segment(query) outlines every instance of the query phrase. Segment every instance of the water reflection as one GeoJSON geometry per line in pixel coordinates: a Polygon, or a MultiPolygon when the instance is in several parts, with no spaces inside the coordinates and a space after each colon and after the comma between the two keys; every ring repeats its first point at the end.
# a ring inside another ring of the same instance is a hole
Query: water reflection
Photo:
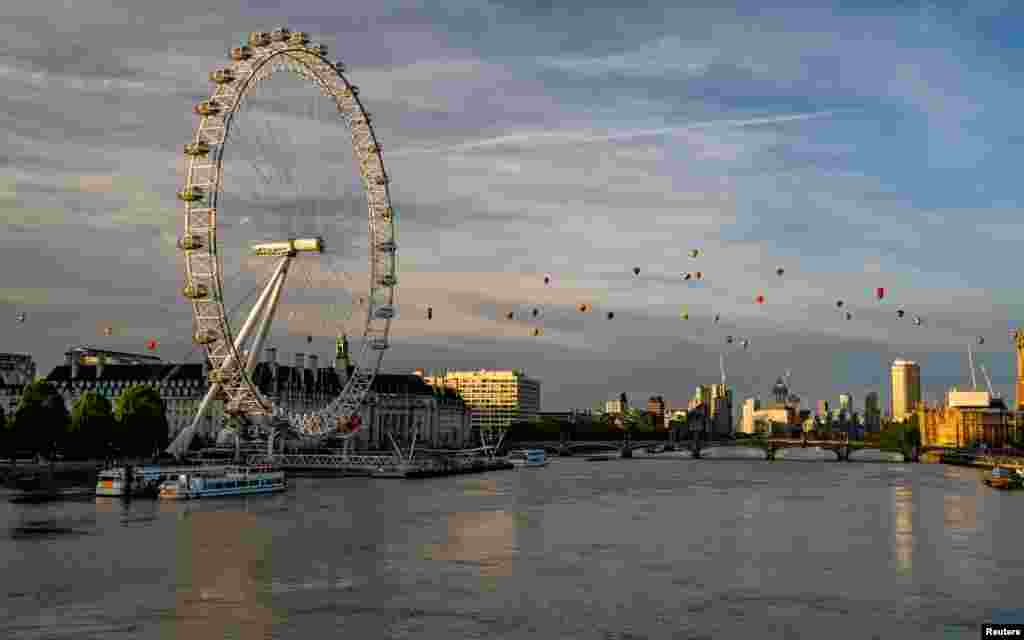
{"type": "Polygon", "coordinates": [[[944,500],[944,522],[946,529],[954,531],[973,531],[977,528],[976,513],[976,500],[974,496],[952,495],[945,495],[944,500]]]}
{"type": "Polygon", "coordinates": [[[895,519],[893,546],[897,569],[901,573],[910,573],[912,566],[912,562],[914,535],[912,519],[913,511],[913,493],[909,486],[895,486],[893,490],[893,511],[895,519]]]}
{"type": "Polygon", "coordinates": [[[486,512],[460,512],[451,514],[448,518],[448,537],[444,543],[428,545],[424,550],[427,559],[454,562],[466,562],[478,564],[481,577],[511,576],[512,560],[517,551],[516,538],[516,529],[517,519],[514,514],[506,511],[488,511],[486,512]]]}
{"type": "Polygon", "coordinates": [[[176,574],[178,587],[174,617],[163,624],[164,638],[207,637],[268,637],[275,620],[268,594],[260,587],[269,580],[263,573],[263,560],[270,557],[270,537],[255,515],[241,511],[212,511],[180,509],[176,532],[177,548],[176,574]]]}
{"type": "Polygon", "coordinates": [[[496,496],[503,492],[499,492],[496,479],[475,479],[461,484],[464,488],[463,494],[467,496],[496,496]]]}

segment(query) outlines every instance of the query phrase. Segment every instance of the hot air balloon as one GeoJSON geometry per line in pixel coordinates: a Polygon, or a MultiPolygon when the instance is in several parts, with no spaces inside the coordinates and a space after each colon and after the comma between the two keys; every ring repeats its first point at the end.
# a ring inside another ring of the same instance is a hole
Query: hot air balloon
{"type": "Polygon", "coordinates": [[[23,324],[26,320],[27,315],[23,312],[17,314],[16,319],[19,324],[23,324]]]}
{"type": "Polygon", "coordinates": [[[838,300],[836,303],[836,307],[838,308],[842,308],[844,304],[845,303],[841,300],[838,300]]]}
{"type": "Polygon", "coordinates": [[[845,315],[846,320],[852,320],[852,316],[853,317],[851,312],[846,312],[845,315]]]}
{"type": "Polygon", "coordinates": [[[977,339],[979,345],[983,345],[985,341],[984,337],[980,336],[977,339]]]}
{"type": "Polygon", "coordinates": [[[782,276],[783,276],[785,272],[784,268],[779,267],[779,268],[776,269],[776,274],[781,277],[782,276]]]}
{"type": "Polygon", "coordinates": [[[607,312],[606,316],[609,320],[614,318],[614,312],[607,312]]]}
{"type": "Polygon", "coordinates": [[[696,249],[694,249],[689,251],[689,254],[688,254],[690,258],[697,258],[700,254],[700,250],[696,249]]]}
{"type": "Polygon", "coordinates": [[[540,328],[534,328],[532,334],[535,337],[540,336],[544,333],[543,332],[540,328]]]}
{"type": "Polygon", "coordinates": [[[896,311],[898,318],[903,318],[905,315],[905,311],[902,309],[900,309],[896,311]]]}
{"type": "Polygon", "coordinates": [[[544,278],[544,284],[547,285],[550,283],[550,279],[551,279],[549,275],[545,275],[544,278]]]}
{"type": "Polygon", "coordinates": [[[591,306],[585,303],[583,303],[578,305],[578,310],[581,312],[585,313],[590,311],[591,306]]]}
{"type": "Polygon", "coordinates": [[[154,339],[150,339],[146,342],[146,346],[148,350],[152,351],[156,349],[158,345],[157,341],[154,339]]]}
{"type": "Polygon", "coordinates": [[[507,319],[511,320],[514,319],[514,312],[508,312],[506,316],[507,318],[507,319]]]}
{"type": "Polygon", "coordinates": [[[881,287],[877,287],[875,293],[876,297],[878,300],[882,300],[884,298],[885,294],[885,288],[881,287]]]}
{"type": "Polygon", "coordinates": [[[433,312],[432,307],[428,307],[427,310],[427,318],[428,320],[432,320],[433,312]]]}
{"type": "Polygon", "coordinates": [[[694,275],[697,280],[702,280],[703,276],[703,273],[699,271],[694,274],[694,275]]]}
{"type": "Polygon", "coordinates": [[[692,273],[691,273],[687,272],[689,273],[684,273],[683,276],[684,281],[689,281],[692,277],[692,273]]]}
{"type": "Polygon", "coordinates": [[[917,326],[921,326],[922,322],[922,320],[919,316],[915,316],[913,320],[913,323],[917,326]]]}
{"type": "Polygon", "coordinates": [[[539,309],[535,308],[532,311],[532,313],[533,317],[537,317],[539,314],[539,309]]]}
{"type": "Polygon", "coordinates": [[[112,336],[113,332],[113,328],[109,326],[104,328],[104,334],[107,336],[112,336]]]}
{"type": "Polygon", "coordinates": [[[720,314],[715,314],[714,318],[714,322],[717,324],[719,322],[720,318],[720,314]]]}
{"type": "Polygon", "coordinates": [[[743,349],[747,349],[750,343],[751,342],[747,339],[745,339],[741,342],[743,349]]]}
{"type": "Polygon", "coordinates": [[[684,307],[681,307],[680,316],[681,319],[687,320],[689,317],[688,311],[686,306],[682,306],[684,307]]]}
{"type": "Polygon", "coordinates": [[[733,344],[734,339],[733,336],[727,336],[726,339],[726,343],[729,344],[733,344]]]}
{"type": "Polygon", "coordinates": [[[634,267],[633,270],[634,275],[638,276],[640,272],[640,268],[638,267],[634,267]]]}
{"type": "Polygon", "coordinates": [[[757,304],[763,304],[765,301],[765,296],[763,295],[760,295],[756,296],[755,300],[757,304]]]}

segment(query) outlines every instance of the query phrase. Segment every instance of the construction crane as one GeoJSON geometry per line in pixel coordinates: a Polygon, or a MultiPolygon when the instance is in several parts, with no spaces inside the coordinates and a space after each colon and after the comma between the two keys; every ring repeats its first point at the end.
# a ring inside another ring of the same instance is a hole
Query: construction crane
{"type": "Polygon", "coordinates": [[[991,380],[984,365],[983,364],[979,364],[981,370],[986,382],[987,387],[989,391],[991,398],[996,399],[1000,397],[995,393],[992,385],[991,380]]]}
{"type": "Polygon", "coordinates": [[[972,384],[972,390],[977,391],[977,386],[976,373],[974,364],[973,353],[970,342],[968,345],[968,350],[969,362],[972,384]]]}
{"type": "Polygon", "coordinates": [[[726,385],[726,373],[724,363],[724,353],[720,353],[720,362],[721,382],[723,389],[726,385]]]}

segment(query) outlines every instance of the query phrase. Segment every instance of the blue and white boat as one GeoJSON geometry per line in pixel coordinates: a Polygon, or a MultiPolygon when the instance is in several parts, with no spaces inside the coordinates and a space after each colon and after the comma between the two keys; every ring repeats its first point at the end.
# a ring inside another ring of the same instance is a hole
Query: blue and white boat
{"type": "Polygon", "coordinates": [[[547,465],[546,453],[544,449],[528,449],[524,450],[515,450],[510,452],[508,456],[508,460],[517,467],[542,467],[547,465]]]}
{"type": "Polygon", "coordinates": [[[286,490],[287,484],[284,471],[267,465],[255,466],[230,466],[208,470],[198,470],[180,474],[178,478],[166,481],[160,486],[159,497],[163,499],[185,500],[207,497],[233,496],[271,493],[286,490]]]}

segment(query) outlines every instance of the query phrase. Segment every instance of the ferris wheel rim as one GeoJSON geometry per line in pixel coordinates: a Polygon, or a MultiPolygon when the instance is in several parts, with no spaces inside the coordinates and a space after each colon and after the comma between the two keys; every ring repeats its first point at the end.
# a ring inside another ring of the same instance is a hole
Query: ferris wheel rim
{"type": "Polygon", "coordinates": [[[192,300],[194,340],[214,338],[203,345],[219,376],[232,374],[222,385],[233,413],[285,418],[304,435],[322,437],[330,434],[347,440],[357,432],[339,433],[330,424],[336,420],[339,426],[358,413],[380,368],[389,335],[394,309],[397,264],[393,210],[391,204],[389,182],[376,134],[356,88],[344,75],[344,66],[327,61],[322,45],[312,45],[284,29],[285,40],[271,41],[267,32],[250,33],[250,41],[259,40],[258,46],[236,48],[231,51],[232,63],[209,74],[216,87],[207,99],[195,106],[201,119],[186,150],[189,160],[185,186],[179,196],[185,203],[185,233],[180,244],[185,254],[185,295],[192,300]],[[369,277],[362,346],[353,363],[354,367],[339,395],[316,413],[312,422],[280,406],[262,394],[244,365],[245,356],[235,344],[236,335],[224,305],[224,277],[222,256],[218,250],[217,206],[223,193],[223,165],[232,125],[245,100],[260,82],[282,71],[307,79],[315,90],[334,101],[338,114],[349,130],[369,213],[368,255],[369,277]],[[196,187],[210,189],[205,198],[196,198],[196,187]],[[203,230],[207,241],[190,242],[203,230]],[[233,363],[234,371],[223,371],[225,363],[233,363]],[[200,296],[202,284],[207,284],[206,296],[200,296]]]}

